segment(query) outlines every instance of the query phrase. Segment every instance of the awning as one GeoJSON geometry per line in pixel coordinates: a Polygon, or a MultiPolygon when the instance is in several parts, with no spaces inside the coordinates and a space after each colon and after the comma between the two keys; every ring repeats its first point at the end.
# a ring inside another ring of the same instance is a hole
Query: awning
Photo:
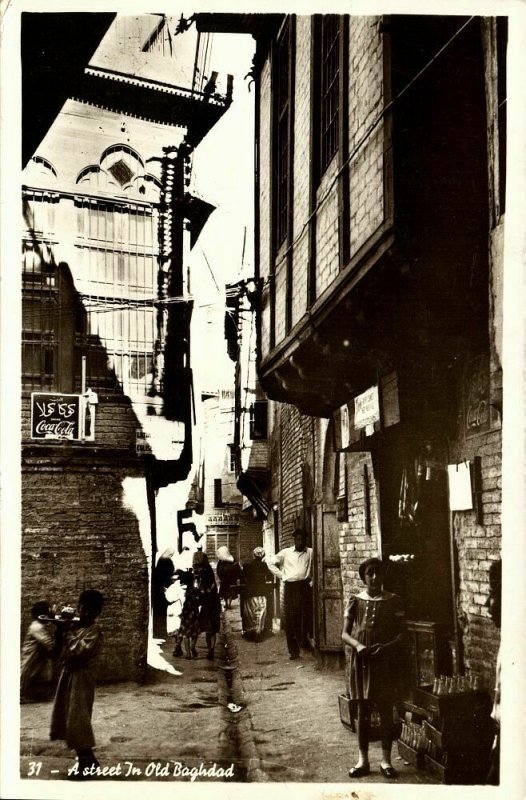
{"type": "Polygon", "coordinates": [[[190,222],[190,249],[192,249],[197,241],[200,234],[210,215],[217,207],[188,192],[184,194],[183,207],[183,211],[185,218],[190,222]]]}
{"type": "Polygon", "coordinates": [[[271,506],[267,501],[261,489],[253,478],[247,472],[241,472],[237,479],[236,484],[238,489],[250,502],[257,512],[260,517],[267,518],[271,510],[271,506]]]}

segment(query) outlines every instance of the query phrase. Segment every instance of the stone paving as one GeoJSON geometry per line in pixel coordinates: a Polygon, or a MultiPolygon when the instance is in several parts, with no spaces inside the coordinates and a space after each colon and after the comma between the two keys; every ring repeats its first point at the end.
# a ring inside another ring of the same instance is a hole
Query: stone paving
{"type": "MultiPolygon", "coordinates": [[[[349,784],[348,769],[358,760],[357,736],[342,724],[339,717],[338,696],[345,688],[343,671],[320,670],[313,655],[304,652],[298,661],[289,661],[284,632],[278,632],[263,642],[257,644],[242,639],[238,612],[234,608],[226,614],[227,634],[239,666],[239,702],[244,703],[250,716],[250,731],[258,759],[258,768],[269,781],[331,783],[345,782],[349,784]]],[[[398,757],[395,744],[393,750],[393,764],[399,773],[396,783],[419,784],[438,783],[433,777],[406,764],[398,757]]],[[[371,774],[358,783],[387,782],[379,770],[381,751],[379,743],[372,743],[370,749],[371,774]]]]}
{"type": "MultiPolygon", "coordinates": [[[[175,774],[177,762],[188,768],[210,768],[215,763],[225,769],[234,764],[234,781],[244,781],[246,776],[245,767],[238,758],[236,744],[230,733],[229,713],[219,701],[217,673],[219,664],[207,661],[204,636],[198,643],[199,658],[195,660],[175,659],[171,654],[173,644],[169,639],[163,647],[166,665],[182,672],[179,676],[161,670],[151,671],[145,685],[134,683],[102,684],[97,687],[93,712],[93,727],[97,744],[96,755],[102,766],[120,768],[120,774],[108,776],[115,780],[190,780],[190,775],[175,774]]],[[[52,706],[50,702],[21,705],[21,778],[27,777],[31,771],[31,763],[41,764],[39,778],[60,780],[67,778],[67,770],[74,765],[75,754],[62,742],[50,742],[49,725],[52,706]]]]}
{"type": "MultiPolygon", "coordinates": [[[[314,656],[305,653],[299,661],[289,661],[284,633],[278,632],[259,645],[242,639],[238,603],[224,615],[214,663],[207,661],[204,635],[198,642],[199,659],[189,661],[173,657],[171,639],[163,643],[156,662],[166,670],[150,670],[146,684],[131,683],[103,684],[97,687],[93,715],[97,758],[108,771],[105,780],[190,781],[193,771],[215,769],[215,773],[197,776],[196,781],[350,783],[347,772],[357,757],[357,738],[339,719],[338,695],[344,688],[343,672],[318,669],[314,656]]],[[[48,740],[52,702],[21,705],[21,743],[20,776],[24,779],[64,780],[74,763],[74,753],[63,743],[48,740]]],[[[400,774],[397,783],[436,783],[426,772],[419,772],[399,760],[392,761],[400,774]]],[[[380,746],[371,744],[371,775],[358,783],[385,782],[379,771],[380,746]]]]}

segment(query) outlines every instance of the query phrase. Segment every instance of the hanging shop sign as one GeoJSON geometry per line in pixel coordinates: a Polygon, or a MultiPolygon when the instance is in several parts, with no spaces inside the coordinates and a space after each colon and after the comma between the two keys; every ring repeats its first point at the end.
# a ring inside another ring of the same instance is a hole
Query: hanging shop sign
{"type": "Polygon", "coordinates": [[[490,391],[489,368],[488,361],[484,355],[468,363],[464,375],[464,419],[466,437],[488,431],[490,426],[490,391]]]}
{"type": "Polygon", "coordinates": [[[236,514],[232,514],[223,513],[219,514],[206,514],[206,526],[235,526],[239,524],[239,516],[236,514]]]}
{"type": "Polygon", "coordinates": [[[473,506],[472,488],[471,477],[470,462],[466,461],[456,464],[452,464],[448,465],[449,506],[452,511],[472,510],[473,506]]]}
{"type": "Polygon", "coordinates": [[[41,440],[80,440],[81,436],[82,402],[82,396],[75,394],[67,394],[52,392],[32,392],[31,397],[31,438],[41,440]]]}
{"type": "Polygon", "coordinates": [[[358,429],[366,428],[373,425],[380,420],[379,393],[377,384],[359,395],[355,397],[355,404],[354,427],[358,429]]]}

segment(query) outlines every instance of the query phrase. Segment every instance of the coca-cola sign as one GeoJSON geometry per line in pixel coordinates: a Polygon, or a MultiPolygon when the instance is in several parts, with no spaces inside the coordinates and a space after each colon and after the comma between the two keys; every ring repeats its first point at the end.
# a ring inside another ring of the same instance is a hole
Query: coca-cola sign
{"type": "Polygon", "coordinates": [[[490,426],[490,381],[488,359],[482,356],[473,360],[466,365],[464,377],[464,418],[466,435],[471,436],[489,430],[490,426]]]}
{"type": "Polygon", "coordinates": [[[35,439],[72,440],[80,440],[81,396],[76,394],[42,393],[31,393],[31,438],[35,439]]]}

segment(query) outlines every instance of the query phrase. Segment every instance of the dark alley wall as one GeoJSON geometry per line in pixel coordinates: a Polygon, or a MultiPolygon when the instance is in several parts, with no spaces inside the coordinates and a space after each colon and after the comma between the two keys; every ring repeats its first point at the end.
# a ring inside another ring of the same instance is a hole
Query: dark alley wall
{"type": "Polygon", "coordinates": [[[80,592],[87,588],[96,588],[104,594],[105,604],[100,620],[104,633],[104,642],[98,666],[98,679],[103,680],[136,680],[141,678],[145,669],[148,625],[148,571],[135,514],[123,506],[122,480],[132,471],[91,461],[89,465],[65,466],[37,457],[26,460],[22,472],[22,616],[23,630],[29,625],[31,605],[43,598],[51,603],[76,605],[80,592]]]}

